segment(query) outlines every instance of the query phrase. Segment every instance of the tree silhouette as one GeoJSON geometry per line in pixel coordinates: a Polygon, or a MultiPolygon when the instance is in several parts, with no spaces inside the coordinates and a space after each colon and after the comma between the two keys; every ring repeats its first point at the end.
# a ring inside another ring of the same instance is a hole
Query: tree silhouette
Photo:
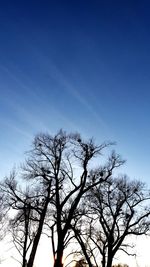
{"type": "Polygon", "coordinates": [[[32,157],[28,160],[27,176],[35,179],[39,178],[37,172],[38,169],[46,171],[46,177],[52,180],[52,186],[54,193],[54,197],[50,207],[50,218],[47,224],[51,232],[51,237],[55,267],[62,267],[62,261],[64,249],[65,249],[72,237],[72,230],[71,225],[78,208],[80,201],[85,193],[97,185],[102,183],[110,177],[114,168],[115,168],[121,163],[120,158],[113,158],[110,166],[106,169],[101,166],[91,171],[89,164],[95,157],[100,155],[103,149],[112,144],[110,143],[104,143],[100,145],[95,145],[93,140],[84,141],[79,134],[67,134],[61,130],[60,132],[54,136],[42,134],[37,136],[34,141],[34,148],[32,151],[32,157]]]}
{"type": "Polygon", "coordinates": [[[1,184],[1,189],[5,195],[5,206],[10,209],[11,213],[15,211],[12,218],[12,215],[8,216],[9,223],[8,228],[12,235],[12,239],[15,246],[22,258],[22,264],[21,262],[22,267],[32,267],[39,242],[41,236],[48,205],[51,200],[53,196],[51,185],[51,181],[45,189],[45,177],[44,173],[38,175],[41,177],[40,182],[31,184],[27,186],[22,186],[22,187],[18,184],[17,177],[16,173],[13,171],[10,176],[10,177],[5,179],[1,184]]]}
{"type": "MultiPolygon", "coordinates": [[[[115,194],[117,186],[108,194],[110,186],[114,187],[113,176],[114,170],[125,162],[119,156],[113,152],[105,163],[102,159],[102,153],[104,149],[110,147],[113,143],[109,142],[96,145],[92,138],[86,141],[78,134],[68,134],[61,130],[55,135],[40,134],[35,137],[31,150],[28,152],[26,161],[23,165],[18,176],[13,172],[1,185],[1,187],[5,193],[8,207],[16,211],[14,217],[10,219],[10,224],[12,231],[14,244],[22,256],[22,266],[32,267],[41,235],[46,227],[46,232],[51,238],[52,249],[54,261],[54,267],[63,267],[62,263],[64,251],[70,242],[76,238],[84,253],[87,262],[90,267],[92,266],[91,257],[94,257],[94,253],[91,248],[103,240],[102,238],[96,241],[93,231],[97,232],[97,238],[102,230],[111,228],[109,216],[112,215],[112,203],[115,207],[116,202],[112,202],[109,208],[109,212],[107,220],[109,225],[101,224],[105,220],[101,219],[107,215],[102,213],[106,210],[105,203],[109,201],[106,206],[111,203],[109,195],[115,194]],[[84,226],[84,219],[87,214],[86,225],[90,219],[90,227],[84,226]],[[18,181],[22,179],[24,181],[21,187],[18,181]],[[95,158],[97,167],[93,165],[95,158]],[[85,244],[84,233],[87,241],[86,246],[85,244]],[[81,225],[81,229],[79,229],[78,225],[81,225]]],[[[108,230],[107,238],[110,235],[106,242],[114,244],[114,243],[108,230]]],[[[105,259],[109,253],[104,249],[105,259]]],[[[124,197],[124,190],[117,191],[122,193],[124,197]]],[[[117,194],[113,196],[117,201],[117,194]]],[[[104,230],[103,237],[105,237],[106,232],[104,230]]],[[[116,232],[116,220],[114,228],[116,232]]],[[[131,209],[128,208],[130,212],[131,217],[131,209]]],[[[128,196],[126,194],[126,201],[128,196]]]]}
{"type": "Polygon", "coordinates": [[[111,177],[101,185],[98,185],[90,190],[87,195],[88,206],[86,220],[86,225],[84,228],[81,223],[75,230],[76,236],[81,245],[86,252],[85,257],[91,264],[92,260],[96,266],[99,266],[98,262],[101,256],[102,267],[111,267],[113,259],[118,250],[121,250],[128,255],[134,255],[131,250],[132,246],[127,239],[127,237],[135,235],[137,236],[145,234],[149,231],[150,223],[150,210],[149,205],[150,193],[146,188],[145,184],[139,181],[130,181],[125,177],[115,179],[111,177]],[[83,229],[83,231],[79,231],[79,235],[77,229],[83,229]]]}

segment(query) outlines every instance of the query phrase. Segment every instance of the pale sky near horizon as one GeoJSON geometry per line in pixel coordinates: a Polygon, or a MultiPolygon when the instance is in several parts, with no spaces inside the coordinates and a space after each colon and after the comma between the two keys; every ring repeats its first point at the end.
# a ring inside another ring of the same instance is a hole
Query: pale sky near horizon
{"type": "Polygon", "coordinates": [[[61,128],[68,131],[79,131],[85,138],[93,136],[98,143],[108,140],[117,141],[116,149],[127,161],[126,166],[119,172],[125,172],[132,178],[140,179],[150,185],[150,87],[150,2],[146,0],[128,0],[124,1],[108,0],[71,0],[57,1],[47,0],[21,0],[6,0],[0,2],[0,122],[1,132],[0,145],[1,149],[0,158],[0,174],[2,178],[9,173],[14,165],[18,166],[24,158],[24,152],[30,148],[34,135],[40,132],[45,132],[55,133],[61,128]]]}

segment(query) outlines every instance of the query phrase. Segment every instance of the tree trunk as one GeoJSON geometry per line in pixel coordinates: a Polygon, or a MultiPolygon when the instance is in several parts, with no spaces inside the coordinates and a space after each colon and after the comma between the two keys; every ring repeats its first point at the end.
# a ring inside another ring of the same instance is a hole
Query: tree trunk
{"type": "Polygon", "coordinates": [[[25,237],[23,249],[23,260],[22,267],[26,267],[27,262],[26,260],[27,248],[28,234],[29,220],[30,208],[26,209],[26,207],[24,208],[25,220],[25,237]]]}
{"type": "Polygon", "coordinates": [[[101,260],[102,267],[106,267],[106,263],[105,254],[103,254],[102,257],[102,262],[101,260]]]}
{"type": "Polygon", "coordinates": [[[34,239],[33,245],[30,255],[27,265],[27,267],[33,267],[33,265],[37,249],[39,242],[42,232],[44,222],[46,214],[49,201],[49,193],[48,196],[46,200],[45,207],[44,206],[43,211],[40,218],[39,223],[38,229],[36,235],[34,239]]]}
{"type": "Polygon", "coordinates": [[[33,267],[34,260],[37,248],[40,238],[42,231],[42,229],[40,229],[35,238],[33,244],[32,250],[27,264],[27,267],[33,267]]]}
{"type": "Polygon", "coordinates": [[[62,258],[63,257],[60,257],[56,259],[54,263],[54,267],[63,267],[62,258]]]}
{"type": "Polygon", "coordinates": [[[23,262],[22,267],[26,267],[27,266],[27,262],[25,258],[23,258],[23,262]]]}
{"type": "Polygon", "coordinates": [[[63,267],[62,258],[63,258],[63,254],[64,248],[63,243],[62,241],[61,243],[59,239],[58,243],[59,241],[57,249],[57,254],[56,258],[54,262],[54,267],[63,267]]]}
{"type": "MultiPolygon", "coordinates": [[[[91,260],[86,249],[86,247],[80,235],[77,230],[73,227],[73,230],[75,234],[75,236],[82,249],[84,255],[89,267],[93,267],[91,260]]],[[[101,266],[104,267],[106,266],[101,266]]]]}
{"type": "Polygon", "coordinates": [[[113,257],[112,255],[108,255],[107,263],[107,267],[112,267],[112,263],[113,257]]]}

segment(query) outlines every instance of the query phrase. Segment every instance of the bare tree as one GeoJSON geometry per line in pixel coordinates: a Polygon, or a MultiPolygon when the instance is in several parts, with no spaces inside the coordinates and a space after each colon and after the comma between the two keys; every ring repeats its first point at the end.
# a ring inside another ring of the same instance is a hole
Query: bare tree
{"type": "Polygon", "coordinates": [[[84,141],[79,134],[67,134],[61,130],[57,135],[52,136],[48,134],[42,134],[37,136],[34,141],[33,149],[30,153],[30,158],[27,162],[27,167],[23,169],[26,173],[26,178],[35,179],[40,179],[39,172],[44,171],[45,175],[45,184],[49,183],[49,178],[52,182],[52,186],[54,193],[54,197],[49,208],[49,221],[46,222],[51,232],[51,237],[54,261],[54,267],[62,267],[62,261],[64,249],[65,249],[72,237],[72,228],[71,226],[73,222],[81,200],[85,193],[91,189],[107,180],[111,176],[114,169],[119,166],[122,162],[118,156],[112,157],[108,165],[99,165],[99,167],[91,170],[91,163],[94,158],[100,156],[104,148],[109,147],[112,143],[108,142],[100,145],[95,145],[93,140],[84,141]]]}
{"type": "MultiPolygon", "coordinates": [[[[9,178],[7,178],[1,184],[1,188],[5,195],[5,204],[10,210],[8,220],[9,218],[9,223],[8,228],[12,235],[12,239],[15,247],[21,256],[22,260],[21,267],[33,266],[34,259],[39,242],[43,227],[48,205],[52,197],[52,191],[51,182],[47,185],[45,190],[45,185],[42,184],[46,182],[43,180],[41,185],[34,183],[27,186],[22,186],[23,188],[18,184],[15,172],[12,172],[9,178]]],[[[45,177],[44,172],[43,173],[43,177],[45,177]]]]}
{"type": "Polygon", "coordinates": [[[1,189],[3,192],[5,196],[5,204],[7,207],[9,212],[8,213],[8,225],[9,235],[11,232],[13,242],[17,250],[21,256],[22,257],[22,261],[21,265],[24,267],[26,266],[26,256],[28,249],[31,245],[32,241],[28,243],[28,238],[30,238],[30,226],[29,228],[30,221],[29,219],[30,215],[30,211],[29,196],[27,192],[26,193],[22,191],[17,182],[15,178],[15,172],[13,171],[10,176],[10,177],[5,179],[1,184],[1,189]]]}
{"type": "MultiPolygon", "coordinates": [[[[8,213],[8,209],[6,205],[5,199],[5,195],[3,191],[2,191],[0,187],[0,243],[1,241],[3,242],[5,238],[7,231],[8,222],[8,218],[7,213],[8,213]]],[[[1,265],[4,259],[3,251],[2,253],[1,251],[0,258],[0,263],[1,265]]]]}
{"type": "Polygon", "coordinates": [[[113,144],[109,142],[96,146],[93,140],[84,141],[79,134],[67,134],[60,130],[56,135],[52,136],[48,134],[40,134],[35,137],[32,148],[28,153],[28,157],[25,163],[22,167],[21,176],[27,184],[27,189],[18,187],[15,176],[6,179],[4,189],[9,198],[8,202],[11,208],[18,210],[15,217],[10,224],[15,225],[16,221],[18,222],[14,228],[14,243],[22,247],[23,262],[23,266],[32,267],[42,231],[45,226],[50,233],[54,262],[54,267],[63,267],[62,263],[64,250],[74,236],[71,226],[75,223],[75,219],[79,211],[79,207],[82,200],[86,193],[96,186],[102,184],[110,178],[115,168],[119,167],[123,162],[118,155],[112,154],[106,164],[99,162],[98,167],[92,168],[92,161],[97,157],[96,161],[100,160],[103,150],[113,144]],[[23,240],[18,240],[19,230],[24,233],[23,240]]]}
{"type": "Polygon", "coordinates": [[[134,255],[130,248],[133,248],[132,244],[128,241],[127,236],[137,236],[146,234],[149,230],[150,224],[150,210],[149,206],[150,194],[146,188],[145,184],[139,181],[129,181],[125,176],[122,178],[115,179],[109,178],[106,182],[91,189],[90,195],[88,191],[89,208],[90,206],[89,216],[86,220],[86,226],[83,231],[80,235],[80,242],[85,249],[86,247],[86,252],[89,251],[85,257],[89,257],[91,261],[97,266],[99,266],[98,262],[101,256],[101,263],[102,267],[111,267],[113,259],[119,249],[124,252],[128,255],[134,255]],[[84,233],[87,239],[88,235],[88,246],[85,240],[84,233]]]}

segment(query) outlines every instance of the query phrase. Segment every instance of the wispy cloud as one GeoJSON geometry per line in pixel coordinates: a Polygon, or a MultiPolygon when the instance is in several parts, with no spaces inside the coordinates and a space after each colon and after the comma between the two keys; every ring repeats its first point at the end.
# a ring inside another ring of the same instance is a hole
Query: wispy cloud
{"type": "Polygon", "coordinates": [[[50,62],[49,63],[49,75],[57,80],[58,83],[62,85],[64,90],[65,90],[81,104],[87,111],[91,113],[94,118],[102,126],[106,128],[107,128],[107,124],[105,122],[99,114],[93,107],[90,103],[86,98],[86,95],[83,96],[79,91],[69,80],[63,73],[58,67],[50,62]]]}
{"type": "MultiPolygon", "coordinates": [[[[34,87],[28,85],[33,83],[30,77],[26,77],[24,73],[22,75],[21,71],[16,72],[16,66],[11,69],[3,65],[0,65],[1,70],[2,70],[20,87],[20,91],[17,90],[13,92],[13,97],[6,100],[7,103],[13,111],[14,111],[19,115],[17,115],[27,127],[31,129],[35,132],[41,129],[50,129],[49,125],[56,119],[58,120],[60,127],[64,127],[64,124],[73,130],[80,130],[78,125],[68,118],[67,114],[62,114],[58,107],[56,103],[52,103],[45,94],[47,93],[46,90],[41,88],[42,84],[39,84],[39,88],[34,85],[34,87]],[[19,96],[20,94],[20,98],[26,98],[24,104],[18,102],[19,96]],[[28,108],[29,104],[25,102],[32,101],[32,108],[30,109],[28,108]],[[49,115],[53,113],[53,116],[49,115]]],[[[68,94],[84,108],[87,113],[87,117],[90,113],[90,115],[98,126],[102,128],[105,132],[108,131],[108,126],[100,115],[92,105],[88,99],[87,101],[86,95],[82,95],[81,93],[56,65],[49,59],[47,59],[40,51],[39,56],[39,60],[42,67],[45,73],[49,78],[49,83],[52,77],[61,87],[61,90],[64,90],[68,94]]],[[[16,130],[22,131],[16,123],[16,130]]],[[[47,88],[49,86],[47,83],[47,88]]],[[[12,89],[10,87],[10,92],[12,89]]],[[[82,128],[81,132],[83,132],[82,128]]]]}
{"type": "MultiPolygon", "coordinates": [[[[69,79],[69,78],[65,76],[63,72],[53,61],[50,57],[44,55],[44,52],[43,52],[37,48],[39,47],[33,47],[33,45],[31,45],[31,48],[35,56],[35,57],[39,63],[45,75],[48,75],[50,79],[53,78],[57,83],[61,85],[63,90],[65,91],[79,103],[89,112],[100,126],[103,127],[108,131],[108,126],[106,122],[104,121],[102,117],[95,109],[91,104],[89,100],[87,100],[86,95],[82,95],[80,91],[74,85],[69,79]]],[[[90,90],[90,88],[87,89],[90,90]]]]}
{"type": "MultiPolygon", "coordinates": [[[[49,130],[52,126],[54,121],[58,121],[59,127],[63,127],[68,128],[73,130],[79,130],[79,126],[74,123],[65,115],[60,112],[56,104],[51,102],[48,96],[45,95],[45,90],[42,90],[42,88],[38,88],[30,87],[26,84],[26,80],[22,81],[18,73],[18,78],[16,73],[14,74],[13,70],[5,66],[0,65],[1,70],[2,70],[19,86],[20,90],[16,90],[12,86],[9,90],[12,96],[3,95],[3,100],[1,97],[1,100],[8,108],[10,115],[15,114],[16,119],[11,121],[8,117],[7,120],[7,126],[13,130],[23,135],[29,136],[28,129],[33,132],[49,130]],[[28,105],[29,100],[32,104],[29,109],[28,105]],[[24,126],[22,131],[22,123],[24,126]]],[[[2,117],[0,117],[1,121],[2,123],[2,117]]],[[[5,118],[4,120],[6,120],[6,116],[5,118]]],[[[31,82],[33,81],[28,81],[31,82]]]]}

